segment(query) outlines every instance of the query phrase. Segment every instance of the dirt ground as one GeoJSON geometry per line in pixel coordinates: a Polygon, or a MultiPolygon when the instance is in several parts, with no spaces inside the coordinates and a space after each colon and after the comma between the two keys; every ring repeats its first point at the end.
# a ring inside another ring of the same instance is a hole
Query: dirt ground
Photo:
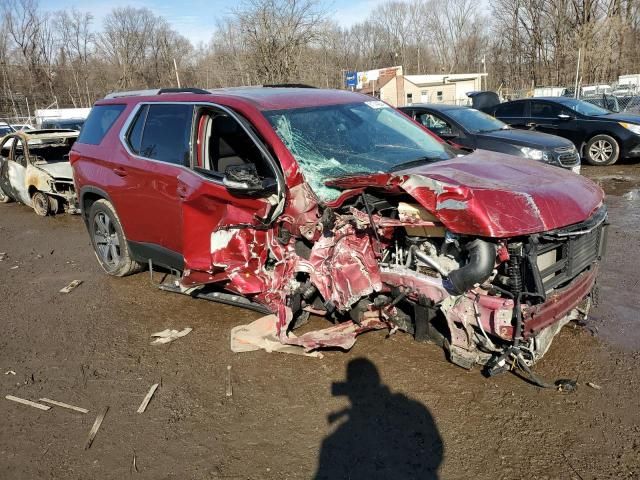
{"type": "Polygon", "coordinates": [[[578,378],[578,389],[570,395],[531,386],[510,373],[486,380],[477,369],[468,372],[448,362],[439,347],[414,342],[408,335],[374,332],[361,336],[351,352],[330,351],[321,359],[262,352],[234,354],[229,349],[229,329],[260,316],[249,311],[158,291],[146,272],[123,279],[109,278],[100,271],[80,217],[37,218],[27,207],[15,204],[0,205],[0,250],[9,256],[0,262],[0,479],[170,479],[298,479],[317,478],[566,479],[640,478],[640,279],[640,163],[602,168],[585,168],[585,174],[602,184],[607,192],[611,224],[607,256],[601,276],[599,302],[587,327],[565,327],[535,371],[545,379],[578,378]],[[42,411],[3,399],[8,394],[35,400],[45,397],[89,408],[87,415],[58,408],[42,411]],[[150,334],[164,329],[192,327],[192,333],[168,345],[150,346],[150,334]],[[110,408],[90,450],[83,448],[96,414],[106,405],[110,408]],[[135,411],[153,383],[161,383],[144,415],[135,411]],[[59,294],[58,290],[76,278],[85,282],[68,295],[59,294]],[[227,366],[231,366],[233,396],[225,396],[227,366]],[[586,386],[591,381],[602,389],[586,386]]]}

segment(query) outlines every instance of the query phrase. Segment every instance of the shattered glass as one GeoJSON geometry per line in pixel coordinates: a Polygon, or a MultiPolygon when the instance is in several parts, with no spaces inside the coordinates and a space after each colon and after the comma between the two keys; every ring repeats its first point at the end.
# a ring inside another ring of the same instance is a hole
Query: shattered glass
{"type": "Polygon", "coordinates": [[[411,121],[382,102],[362,102],[358,103],[304,108],[265,112],[266,116],[285,145],[294,156],[311,188],[322,201],[336,200],[341,190],[324,185],[328,179],[358,174],[366,174],[389,171],[400,165],[420,159],[427,161],[446,160],[454,156],[450,148],[429,135],[411,121]]]}

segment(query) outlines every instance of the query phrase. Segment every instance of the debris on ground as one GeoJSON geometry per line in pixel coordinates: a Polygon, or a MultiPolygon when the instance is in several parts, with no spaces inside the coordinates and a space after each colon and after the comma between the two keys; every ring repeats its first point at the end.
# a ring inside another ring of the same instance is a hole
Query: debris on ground
{"type": "Polygon", "coordinates": [[[599,385],[591,382],[587,382],[586,385],[592,388],[597,390],[601,390],[603,388],[599,385]]]}
{"type": "Polygon", "coordinates": [[[74,280],[58,292],[62,293],[67,294],[76,288],[84,282],[81,280],[74,280]]]}
{"type": "Polygon", "coordinates": [[[10,267],[10,270],[14,270],[19,268],[19,265],[14,265],[16,266],[10,267]]]}
{"type": "Polygon", "coordinates": [[[89,410],[83,408],[57,401],[46,398],[40,398],[39,401],[51,404],[60,407],[76,411],[85,414],[89,412],[89,410]]]}
{"type": "Polygon", "coordinates": [[[144,413],[145,410],[155,392],[159,385],[160,384],[156,383],[151,386],[147,394],[143,400],[137,411],[137,413],[144,413]]]}
{"type": "Polygon", "coordinates": [[[28,400],[17,397],[10,395],[6,395],[5,398],[9,400],[29,406],[43,410],[48,410],[52,407],[45,405],[44,405],[28,400]]]}
{"type": "MultiPolygon", "coordinates": [[[[266,316],[262,317],[247,325],[235,326],[231,331],[231,350],[236,353],[253,351],[262,349],[269,353],[274,352],[288,353],[320,358],[324,357],[319,351],[309,352],[305,352],[304,348],[296,345],[290,345],[284,344],[278,339],[277,330],[277,319],[276,315],[271,314],[266,316]]],[[[294,334],[290,333],[289,336],[295,338],[294,334]]]]}
{"type": "Polygon", "coordinates": [[[109,409],[109,406],[106,406],[98,415],[89,433],[84,449],[86,450],[90,448],[99,429],[109,409]]]}
{"type": "Polygon", "coordinates": [[[5,252],[0,252],[0,261],[3,261],[8,258],[8,254],[5,252]]]}
{"type": "Polygon", "coordinates": [[[229,364],[227,367],[226,392],[226,396],[230,398],[233,394],[231,379],[231,367],[229,364]]]}
{"type": "Polygon", "coordinates": [[[15,375],[16,375],[16,372],[12,370],[9,370],[5,372],[5,375],[10,375],[8,374],[15,375]]]}
{"type": "Polygon", "coordinates": [[[153,341],[151,343],[151,345],[164,344],[171,342],[179,338],[183,337],[192,331],[192,328],[187,327],[180,331],[172,329],[167,329],[163,331],[152,334],[151,337],[158,337],[153,341]]]}
{"type": "Polygon", "coordinates": [[[560,379],[555,382],[556,387],[559,392],[568,393],[575,391],[577,388],[577,381],[570,379],[560,379]]]}

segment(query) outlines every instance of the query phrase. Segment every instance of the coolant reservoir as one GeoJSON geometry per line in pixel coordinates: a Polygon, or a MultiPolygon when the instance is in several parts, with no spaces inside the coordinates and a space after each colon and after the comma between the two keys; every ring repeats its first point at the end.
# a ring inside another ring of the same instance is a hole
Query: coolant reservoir
{"type": "Polygon", "coordinates": [[[419,221],[419,220],[433,222],[438,224],[438,226],[404,226],[408,236],[437,237],[445,237],[445,228],[439,224],[438,219],[424,208],[416,204],[411,204],[399,201],[398,208],[399,219],[406,222],[419,221]]]}

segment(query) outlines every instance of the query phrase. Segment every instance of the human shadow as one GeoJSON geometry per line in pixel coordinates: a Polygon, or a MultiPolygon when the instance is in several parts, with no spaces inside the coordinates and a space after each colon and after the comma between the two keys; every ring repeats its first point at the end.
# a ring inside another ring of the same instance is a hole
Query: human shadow
{"type": "Polygon", "coordinates": [[[323,441],[319,457],[319,464],[314,480],[334,479],[392,479],[396,480],[415,479],[438,479],[438,469],[443,457],[443,443],[432,416],[426,407],[402,394],[392,393],[386,385],[381,384],[380,375],[375,365],[367,359],[359,358],[348,362],[346,382],[332,383],[332,396],[348,396],[352,404],[348,408],[330,414],[328,418],[329,424],[346,419],[334,432],[323,441]]]}

